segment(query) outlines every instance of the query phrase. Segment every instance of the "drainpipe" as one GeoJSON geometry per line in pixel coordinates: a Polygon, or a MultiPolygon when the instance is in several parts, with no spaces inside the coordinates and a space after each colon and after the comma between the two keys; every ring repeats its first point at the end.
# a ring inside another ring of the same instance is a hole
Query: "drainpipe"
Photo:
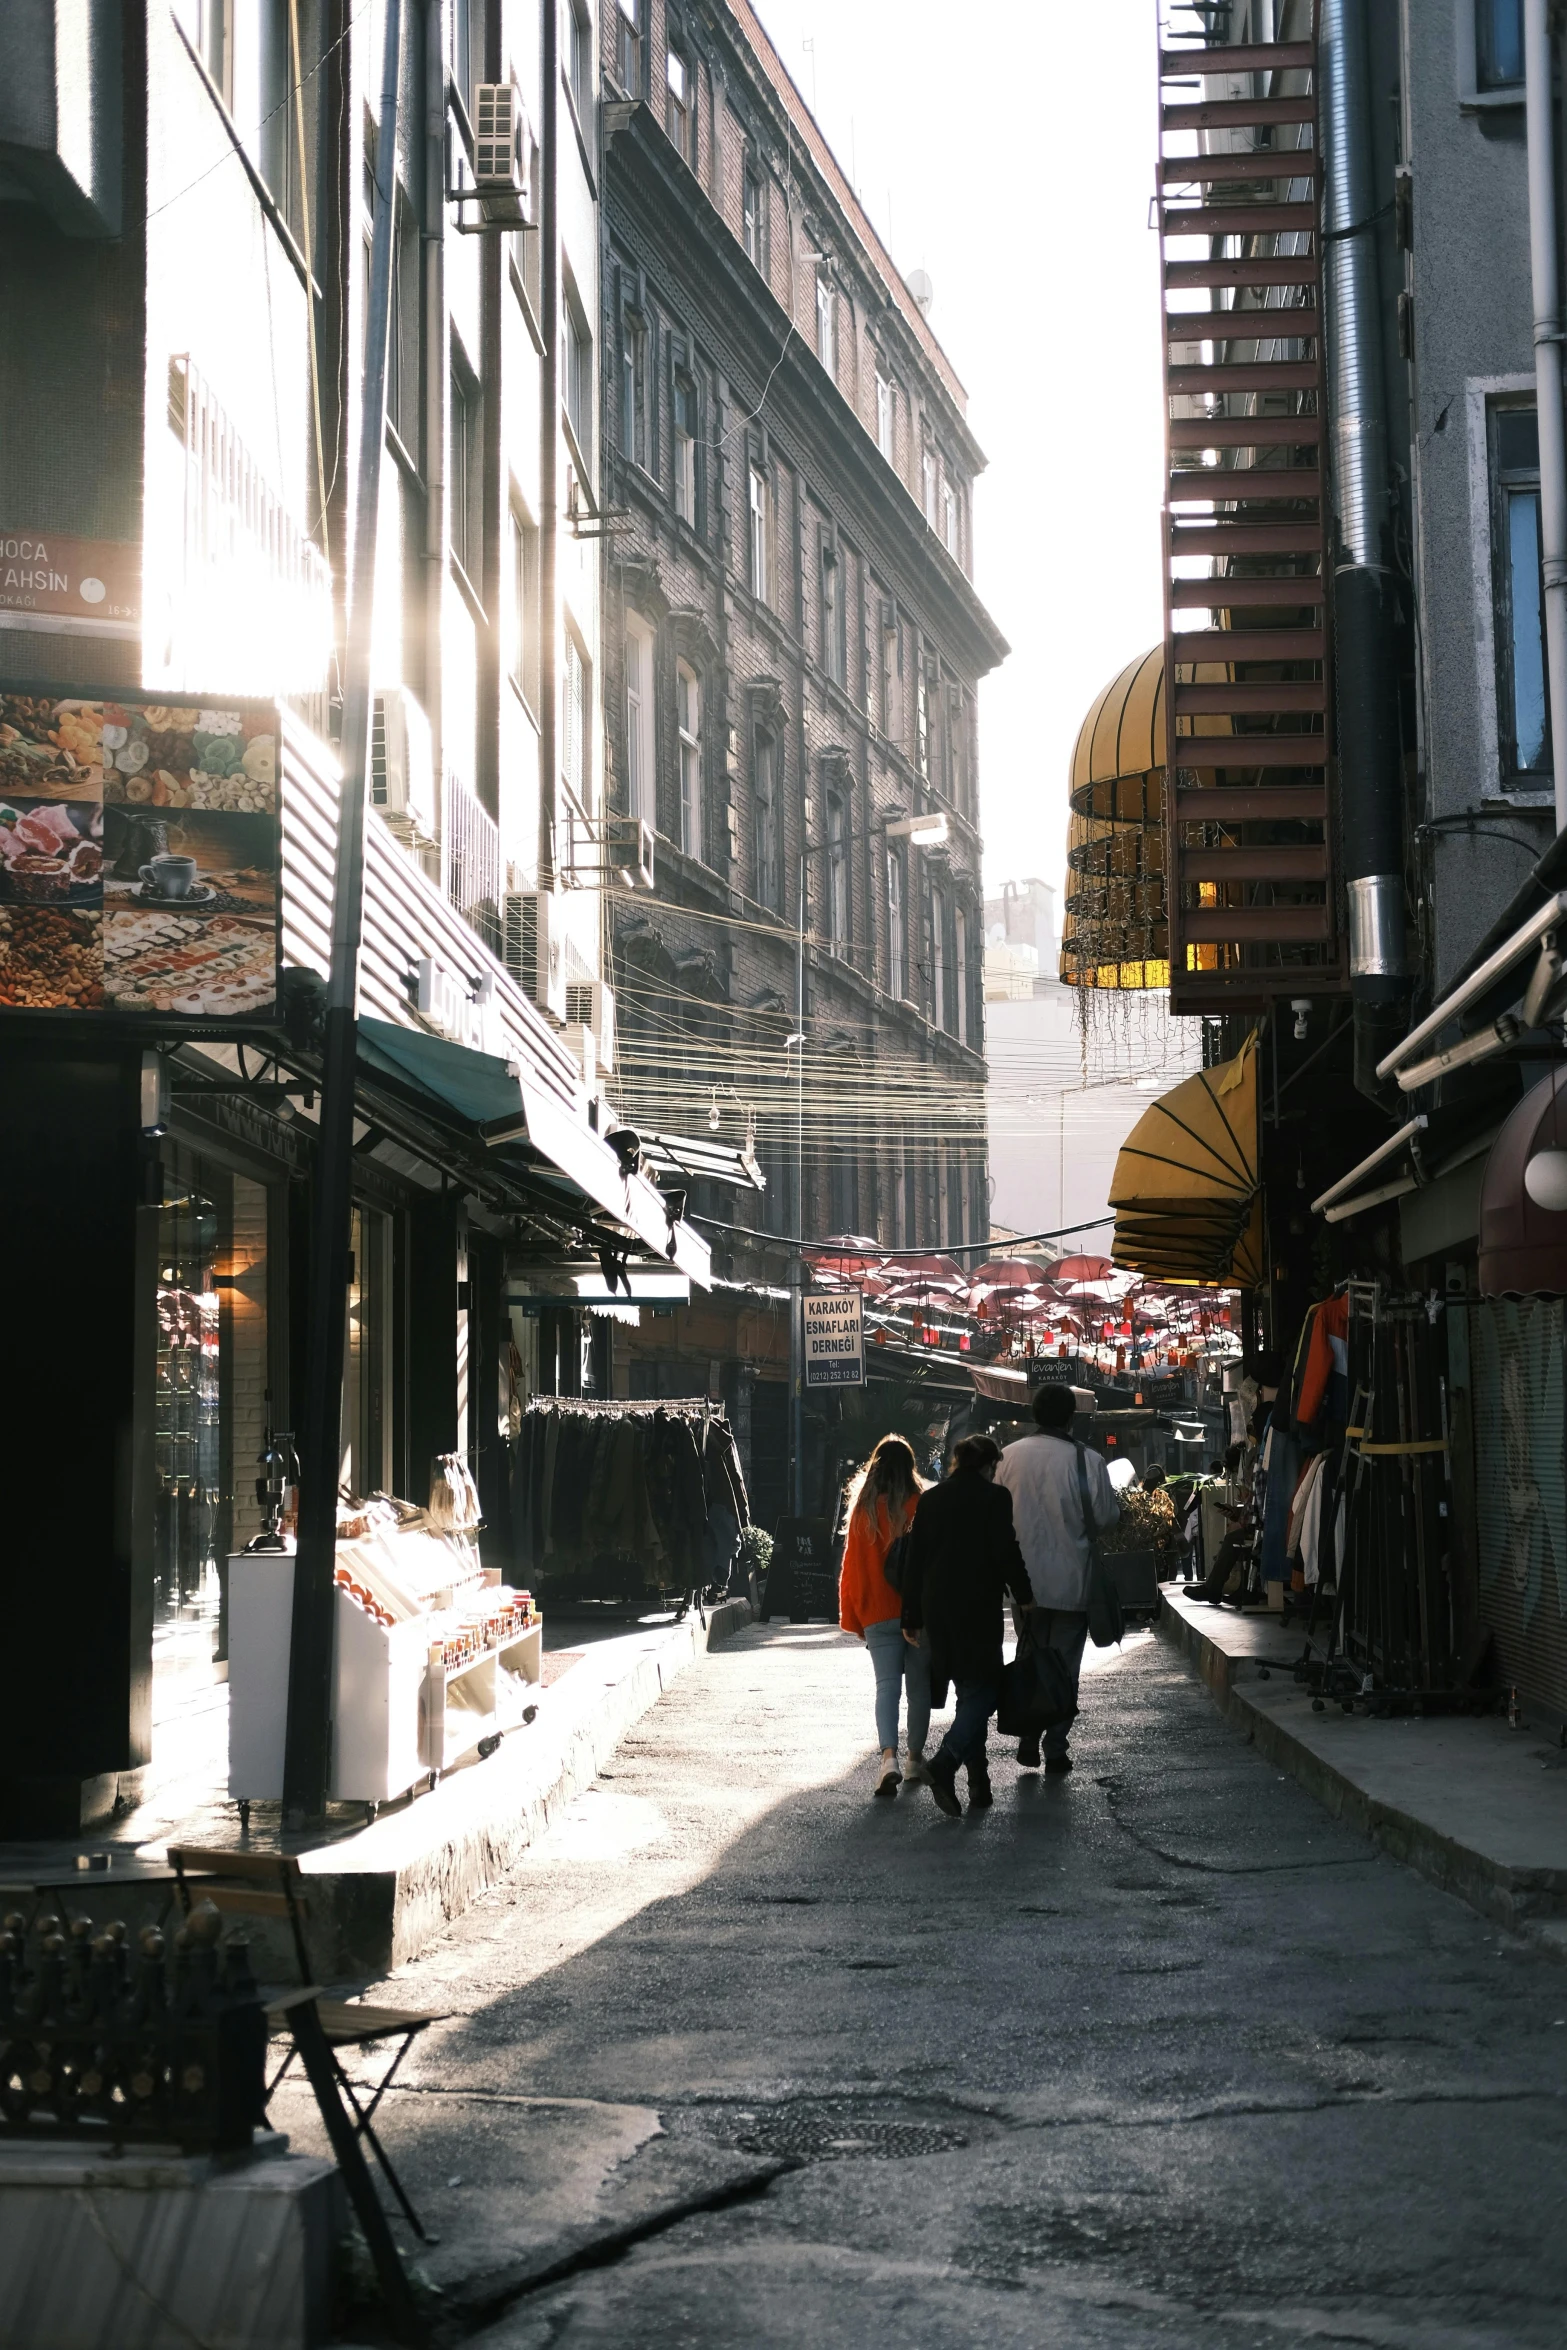
{"type": "Polygon", "coordinates": [[[426,342],[425,435],[426,526],[425,531],[425,707],[431,731],[435,810],[438,830],[445,826],[445,779],[443,701],[443,621],[448,559],[446,496],[447,387],[450,365],[444,263],[447,92],[443,0],[427,0],[425,28],[425,81],[424,246],[426,342]]]}
{"type": "Polygon", "coordinates": [[[559,16],[557,0],[542,0],[541,13],[540,237],[541,334],[545,345],[540,385],[540,647],[538,892],[549,895],[555,887],[556,815],[558,765],[558,458],[560,431],[560,263],[558,205],[558,164],[559,16]]]}
{"type": "Polygon", "coordinates": [[[1377,1097],[1375,1067],[1402,1026],[1408,984],[1404,928],[1403,784],[1393,654],[1393,595],[1386,551],[1388,512],[1383,375],[1373,217],[1377,211],[1372,159],[1365,0],[1323,0],[1319,48],[1326,186],[1324,203],[1326,328],[1337,541],[1334,566],[1333,615],[1342,848],[1347,890],[1356,1087],[1377,1097]]]}
{"type": "Polygon", "coordinates": [[[1524,33],[1529,212],[1540,474],[1541,528],[1549,702],[1553,757],[1555,822],[1558,833],[1567,827],[1567,436],[1564,432],[1562,338],[1554,167],[1552,63],[1547,0],[1524,0],[1524,33]]]}

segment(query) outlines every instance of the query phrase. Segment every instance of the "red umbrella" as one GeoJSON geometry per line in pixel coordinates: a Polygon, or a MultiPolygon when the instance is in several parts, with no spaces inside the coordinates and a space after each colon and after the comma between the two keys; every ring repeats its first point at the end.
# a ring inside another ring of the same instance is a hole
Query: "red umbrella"
{"type": "Polygon", "coordinates": [[[1054,1272],[1054,1267],[1016,1257],[992,1259],[976,1268],[970,1278],[973,1285],[996,1289],[1036,1287],[1054,1272]]]}
{"type": "Polygon", "coordinates": [[[1079,1254],[1060,1259],[1052,1268],[1053,1277],[1063,1282],[1099,1282],[1108,1279],[1115,1270],[1112,1260],[1106,1257],[1079,1254]]]}

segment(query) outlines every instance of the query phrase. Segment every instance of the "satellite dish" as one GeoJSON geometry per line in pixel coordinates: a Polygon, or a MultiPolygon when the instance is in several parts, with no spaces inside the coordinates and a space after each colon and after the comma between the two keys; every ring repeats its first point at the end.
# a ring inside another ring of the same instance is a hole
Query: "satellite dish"
{"type": "Polygon", "coordinates": [[[1524,1186],[1530,1200],[1546,1211],[1556,1213],[1567,1212],[1567,1149],[1546,1149],[1537,1152],[1527,1163],[1524,1172],[1524,1186]]]}

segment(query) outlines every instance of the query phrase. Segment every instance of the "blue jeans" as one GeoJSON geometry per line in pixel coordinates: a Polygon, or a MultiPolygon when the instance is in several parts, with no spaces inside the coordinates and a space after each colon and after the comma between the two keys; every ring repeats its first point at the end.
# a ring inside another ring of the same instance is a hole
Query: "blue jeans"
{"type": "Polygon", "coordinates": [[[929,1731],[931,1704],[928,1650],[923,1646],[916,1648],[905,1639],[900,1621],[895,1618],[866,1627],[865,1639],[876,1675],[876,1729],[880,1749],[897,1750],[900,1689],[907,1688],[907,1744],[910,1751],[922,1754],[929,1731]]]}
{"type": "Polygon", "coordinates": [[[984,1767],[986,1740],[990,1718],[999,1703],[999,1691],[989,1683],[960,1681],[955,1684],[956,1701],[953,1723],[943,1739],[939,1752],[959,1766],[984,1767]]]}

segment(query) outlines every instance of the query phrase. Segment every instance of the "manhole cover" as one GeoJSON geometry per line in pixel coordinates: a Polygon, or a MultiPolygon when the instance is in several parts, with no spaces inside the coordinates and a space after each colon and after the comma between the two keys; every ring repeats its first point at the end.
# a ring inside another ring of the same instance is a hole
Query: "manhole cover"
{"type": "Polygon", "coordinates": [[[850,2159],[908,2159],[943,2154],[969,2145],[971,2132],[948,2124],[915,2119],[884,2106],[875,2109],[826,2101],[802,2101],[779,2106],[683,2108],[664,2112],[665,2125],[672,2135],[705,2137],[749,2154],[814,2162],[850,2159]]]}

